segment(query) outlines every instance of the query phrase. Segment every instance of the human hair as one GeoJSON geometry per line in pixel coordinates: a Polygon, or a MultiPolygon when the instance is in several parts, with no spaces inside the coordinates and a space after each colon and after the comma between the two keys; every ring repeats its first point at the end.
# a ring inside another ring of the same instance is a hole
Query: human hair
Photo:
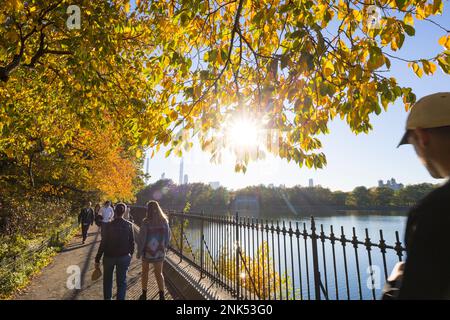
{"type": "Polygon", "coordinates": [[[119,203],[115,205],[114,212],[116,217],[122,217],[124,214],[126,210],[126,205],[123,203],[119,203]]]}
{"type": "Polygon", "coordinates": [[[108,200],[106,201],[105,201],[103,205],[106,206],[108,206],[112,203],[108,200]]]}
{"type": "Polygon", "coordinates": [[[158,202],[153,200],[147,202],[147,208],[146,217],[144,221],[151,224],[157,225],[165,223],[168,223],[168,219],[167,215],[163,212],[158,202]]]}
{"type": "Polygon", "coordinates": [[[425,130],[429,131],[432,134],[438,136],[442,138],[446,138],[450,139],[450,126],[440,126],[442,127],[429,128],[425,130]]]}

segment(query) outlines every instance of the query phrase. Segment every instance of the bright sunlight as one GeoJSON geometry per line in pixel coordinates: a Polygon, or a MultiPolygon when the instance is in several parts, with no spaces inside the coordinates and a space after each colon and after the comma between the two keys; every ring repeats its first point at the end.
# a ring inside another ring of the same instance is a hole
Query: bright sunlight
{"type": "Polygon", "coordinates": [[[259,128],[256,122],[249,119],[240,119],[236,120],[232,123],[228,129],[227,136],[228,142],[229,140],[230,145],[245,148],[257,146],[259,144],[258,139],[259,128]]]}

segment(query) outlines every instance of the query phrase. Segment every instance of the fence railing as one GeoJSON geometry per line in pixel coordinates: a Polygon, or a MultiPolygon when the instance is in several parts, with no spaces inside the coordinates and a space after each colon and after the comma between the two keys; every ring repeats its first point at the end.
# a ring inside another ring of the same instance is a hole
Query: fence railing
{"type": "Polygon", "coordinates": [[[353,226],[351,236],[345,235],[343,226],[338,231],[331,226],[318,225],[312,216],[308,227],[306,222],[274,221],[253,218],[241,217],[237,213],[233,216],[206,215],[202,213],[166,211],[169,215],[172,236],[170,248],[183,260],[188,261],[200,271],[202,277],[207,277],[239,299],[277,299],[377,299],[390,270],[397,261],[402,261],[405,251],[399,238],[399,234],[395,231],[395,242],[391,245],[387,244],[382,230],[379,230],[379,238],[375,243],[369,236],[369,230],[365,228],[365,237],[359,239],[353,226]]]}

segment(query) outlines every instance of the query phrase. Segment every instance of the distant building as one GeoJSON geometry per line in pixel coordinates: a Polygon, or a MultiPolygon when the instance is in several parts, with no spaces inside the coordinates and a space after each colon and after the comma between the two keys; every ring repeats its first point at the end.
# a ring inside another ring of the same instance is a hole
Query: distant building
{"type": "Polygon", "coordinates": [[[314,188],[314,183],[312,177],[310,180],[309,178],[309,182],[308,186],[312,188],[313,186],[314,188]]]}
{"type": "Polygon", "coordinates": [[[162,173],[161,178],[161,180],[164,180],[165,178],[165,173],[162,173]]]}
{"type": "Polygon", "coordinates": [[[188,176],[186,173],[184,176],[184,183],[185,185],[188,184],[188,176]]]}
{"type": "MultiPolygon", "coordinates": [[[[151,159],[147,158],[146,159],[146,167],[145,174],[148,175],[149,175],[149,165],[150,161],[149,160],[151,159]]],[[[147,176],[146,183],[150,182],[149,181],[149,178],[147,176]]]]}
{"type": "Polygon", "coordinates": [[[272,188],[273,189],[275,187],[273,183],[269,183],[271,184],[268,184],[268,188],[272,188]]]}
{"type": "Polygon", "coordinates": [[[395,179],[394,178],[390,178],[392,179],[386,181],[386,183],[383,182],[383,180],[379,180],[378,183],[378,187],[384,187],[389,188],[393,190],[398,190],[403,188],[405,186],[401,183],[397,183],[395,179]]]}
{"type": "Polygon", "coordinates": [[[213,182],[209,182],[209,186],[213,189],[215,190],[219,188],[220,186],[220,182],[218,181],[211,181],[213,182]]]}
{"type": "Polygon", "coordinates": [[[184,170],[184,166],[183,159],[182,157],[180,161],[179,176],[179,185],[182,185],[183,184],[184,170]]]}

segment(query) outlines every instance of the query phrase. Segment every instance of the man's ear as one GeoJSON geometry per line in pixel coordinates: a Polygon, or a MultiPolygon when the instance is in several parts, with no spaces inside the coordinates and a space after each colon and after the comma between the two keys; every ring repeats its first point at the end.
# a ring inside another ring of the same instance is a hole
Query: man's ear
{"type": "Polygon", "coordinates": [[[428,146],[430,139],[430,134],[426,129],[422,128],[417,128],[413,130],[414,132],[414,137],[417,143],[421,148],[425,148],[428,146]]]}

